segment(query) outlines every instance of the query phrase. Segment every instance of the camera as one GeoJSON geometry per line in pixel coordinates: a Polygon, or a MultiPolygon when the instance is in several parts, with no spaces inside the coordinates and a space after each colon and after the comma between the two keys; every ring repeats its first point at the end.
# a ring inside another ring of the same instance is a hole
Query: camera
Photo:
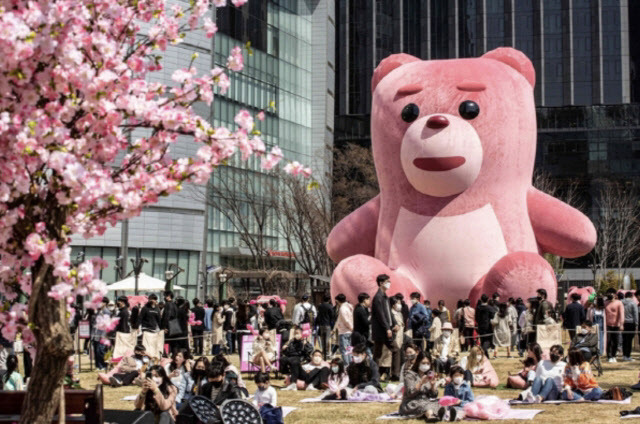
{"type": "Polygon", "coordinates": [[[152,371],[148,370],[147,372],[146,370],[145,378],[147,379],[151,379],[153,378],[153,374],[152,371]]]}

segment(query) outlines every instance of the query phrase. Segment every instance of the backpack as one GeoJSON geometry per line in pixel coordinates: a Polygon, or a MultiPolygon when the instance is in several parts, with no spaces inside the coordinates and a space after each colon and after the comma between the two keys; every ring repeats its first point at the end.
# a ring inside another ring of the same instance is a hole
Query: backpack
{"type": "Polygon", "coordinates": [[[308,309],[303,306],[305,305],[302,305],[303,311],[304,309],[303,318],[300,324],[307,323],[313,325],[314,317],[313,311],[311,305],[308,309]]]}

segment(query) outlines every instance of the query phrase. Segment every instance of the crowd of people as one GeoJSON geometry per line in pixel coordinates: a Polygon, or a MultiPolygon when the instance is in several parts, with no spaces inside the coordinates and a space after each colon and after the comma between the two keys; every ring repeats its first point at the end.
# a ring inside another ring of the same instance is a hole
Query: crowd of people
{"type": "MultiPolygon", "coordinates": [[[[591,296],[585,308],[577,293],[561,314],[549,301],[545,289],[538,290],[536,296],[526,300],[509,298],[504,303],[498,294],[483,294],[475,306],[468,299],[460,300],[452,313],[440,299],[435,307],[418,293],[411,293],[408,305],[402,295],[389,293],[392,284],[388,275],[379,275],[376,280],[378,289],[373,297],[362,292],[353,306],[343,293],[314,305],[305,294],[293,308],[291,321],[285,319],[282,304],[273,298],[267,303],[256,303],[230,298],[221,302],[193,299],[192,303],[167,291],[162,302],[152,293],[145,305],[130,308],[126,297],[118,297],[115,303],[104,297],[101,308],[78,315],[71,328],[74,332],[80,319],[91,321],[91,337],[86,347],[93,349],[100,380],[112,386],[138,385],[141,390],[135,401],[136,408],[152,411],[160,423],[173,423],[184,405],[193,395],[205,396],[218,405],[228,399],[248,399],[264,411],[277,407],[277,392],[270,384],[271,374],[276,373],[286,378],[283,390],[318,390],[323,400],[401,400],[400,415],[421,416],[430,421],[464,419],[464,405],[474,401],[473,388],[498,387],[499,378],[491,363],[503,350],[506,357],[524,357],[521,370],[508,376],[506,386],[521,391],[519,398],[526,403],[561,399],[570,401],[599,399],[603,394],[591,370],[591,359],[601,352],[614,362],[621,346],[623,361],[630,361],[633,338],[638,328],[638,306],[630,292],[621,296],[614,290],[607,291],[606,297],[591,296]],[[104,342],[118,333],[137,331],[141,334],[165,332],[166,352],[148,352],[140,342],[107,373],[105,357],[107,346],[104,342]],[[566,354],[562,345],[555,345],[545,354],[536,340],[536,326],[554,324],[560,320],[572,339],[566,354]],[[254,337],[246,356],[255,374],[256,392],[249,394],[240,372],[226,357],[248,347],[241,341],[244,335],[254,337]],[[95,324],[100,315],[118,316],[119,323],[112,333],[102,333],[95,324]],[[444,406],[436,400],[443,396],[457,399],[444,406]]],[[[20,390],[24,387],[23,378],[18,372],[17,357],[4,348],[0,352],[0,380],[6,390],[20,390]]]]}

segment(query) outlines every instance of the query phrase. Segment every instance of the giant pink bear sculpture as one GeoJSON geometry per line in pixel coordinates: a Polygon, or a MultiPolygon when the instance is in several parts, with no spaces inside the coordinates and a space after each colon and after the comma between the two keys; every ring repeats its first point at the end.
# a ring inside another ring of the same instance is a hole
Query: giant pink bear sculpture
{"type": "Polygon", "coordinates": [[[596,232],[590,220],[576,209],[532,187],[532,178],[536,146],[536,115],[533,92],[535,72],[531,62],[523,53],[511,48],[498,48],[478,58],[424,61],[406,54],[395,54],[383,60],[374,72],[371,123],[372,146],[380,193],[337,224],[328,237],[327,250],[332,260],[339,262],[330,281],[332,294],[344,293],[353,303],[360,292],[374,293],[377,289],[375,277],[383,272],[391,276],[391,294],[418,292],[433,302],[442,299],[452,307],[458,299],[471,298],[474,305],[482,293],[526,298],[534,295],[537,288],[546,288],[550,301],[555,302],[557,285],[552,267],[539,255],[545,251],[565,257],[577,257],[587,254],[595,246],[596,232]]]}

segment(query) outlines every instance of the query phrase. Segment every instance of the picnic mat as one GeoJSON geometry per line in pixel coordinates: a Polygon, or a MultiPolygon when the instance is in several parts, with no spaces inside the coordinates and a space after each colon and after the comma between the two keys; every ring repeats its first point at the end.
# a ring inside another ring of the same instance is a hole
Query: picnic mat
{"type": "MultiPolygon", "coordinates": [[[[541,404],[559,404],[569,403],[592,404],[597,404],[595,403],[604,404],[631,404],[631,396],[626,399],[621,401],[609,400],[587,401],[569,401],[561,400],[545,401],[541,404]]],[[[514,400],[510,400],[509,403],[511,405],[540,405],[538,404],[530,403],[522,401],[514,400]]]]}
{"type": "MultiPolygon", "coordinates": [[[[524,410],[516,410],[512,409],[503,417],[498,420],[532,420],[538,414],[545,411],[543,410],[536,410],[532,409],[524,410]]],[[[398,412],[394,412],[377,418],[379,420],[401,420],[416,419],[416,416],[401,416],[398,412]]],[[[480,419],[471,418],[469,417],[464,420],[478,420],[480,419]]]]}
{"type": "Polygon", "coordinates": [[[285,417],[292,412],[298,408],[294,407],[288,407],[282,406],[283,418],[285,417]]]}
{"type": "Polygon", "coordinates": [[[402,400],[398,399],[394,399],[385,401],[367,401],[345,400],[323,400],[320,398],[307,398],[299,401],[301,403],[398,403],[402,400]]]}

